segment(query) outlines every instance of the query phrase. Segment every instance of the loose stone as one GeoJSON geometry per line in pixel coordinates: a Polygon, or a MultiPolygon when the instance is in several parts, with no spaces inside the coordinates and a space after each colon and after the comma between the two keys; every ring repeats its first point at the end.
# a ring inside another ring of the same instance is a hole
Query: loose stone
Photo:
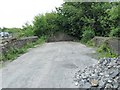
{"type": "Polygon", "coordinates": [[[75,74],[75,78],[77,78],[73,81],[75,81],[75,85],[80,87],[81,88],[91,88],[93,90],[93,89],[95,90],[99,88],[105,89],[116,88],[119,90],[120,88],[120,57],[118,58],[101,58],[98,63],[98,64],[86,67],[84,70],[80,70],[75,74]]]}
{"type": "Polygon", "coordinates": [[[98,81],[96,80],[91,80],[91,85],[94,87],[98,86],[98,81]]]}

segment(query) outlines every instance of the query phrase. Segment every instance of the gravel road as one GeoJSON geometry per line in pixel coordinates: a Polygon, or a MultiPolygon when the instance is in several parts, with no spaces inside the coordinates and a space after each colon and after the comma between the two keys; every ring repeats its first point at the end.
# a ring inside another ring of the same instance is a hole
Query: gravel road
{"type": "MultiPolygon", "coordinates": [[[[18,58],[12,62],[10,63],[0,70],[0,73],[2,73],[2,87],[5,88],[76,88],[78,87],[74,85],[73,77],[74,77],[76,71],[80,69],[84,69],[87,66],[98,63],[96,62],[98,61],[90,56],[93,53],[95,53],[95,51],[93,48],[89,48],[82,44],[75,42],[55,42],[51,43],[46,43],[42,45],[35,48],[28,50],[30,51],[22,55],[18,58]]],[[[0,79],[1,81],[1,77],[0,79]]]]}

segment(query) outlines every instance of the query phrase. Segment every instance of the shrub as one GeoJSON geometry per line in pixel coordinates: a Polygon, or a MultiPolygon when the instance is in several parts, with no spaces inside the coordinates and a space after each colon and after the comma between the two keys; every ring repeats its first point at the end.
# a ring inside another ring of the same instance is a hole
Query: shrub
{"type": "Polygon", "coordinates": [[[88,43],[86,42],[90,40],[95,36],[95,32],[89,27],[85,27],[84,29],[87,29],[83,32],[81,41],[85,43],[88,43]]]}
{"type": "Polygon", "coordinates": [[[95,43],[91,40],[87,42],[86,45],[89,46],[95,46],[95,43]]]}
{"type": "Polygon", "coordinates": [[[33,23],[33,27],[35,35],[39,36],[39,37],[43,36],[47,36],[48,37],[52,35],[58,31],[59,29],[57,24],[58,20],[58,17],[56,13],[54,12],[50,13],[46,13],[45,15],[41,15],[35,16],[33,23]]]}
{"type": "Polygon", "coordinates": [[[108,46],[108,45],[104,43],[105,44],[101,44],[97,49],[98,55],[99,53],[99,58],[107,57],[111,57],[111,58],[119,56],[113,52],[108,46]]]}
{"type": "Polygon", "coordinates": [[[46,18],[44,15],[37,15],[39,16],[35,16],[33,23],[33,27],[35,35],[39,36],[43,36],[46,35],[46,29],[47,25],[46,18]]]}
{"type": "Polygon", "coordinates": [[[114,37],[115,36],[116,37],[120,37],[120,27],[116,28],[112,28],[112,29],[109,36],[114,37]]]}
{"type": "Polygon", "coordinates": [[[29,23],[27,23],[22,27],[22,31],[21,36],[23,37],[30,36],[34,36],[35,34],[33,30],[32,24],[31,26],[29,23]]]}
{"type": "Polygon", "coordinates": [[[41,44],[45,42],[47,38],[46,36],[41,36],[34,44],[34,45],[39,44],[41,44]]]}
{"type": "Polygon", "coordinates": [[[99,53],[104,52],[110,52],[109,47],[105,44],[103,44],[99,46],[97,50],[97,52],[101,52],[99,53]]]}

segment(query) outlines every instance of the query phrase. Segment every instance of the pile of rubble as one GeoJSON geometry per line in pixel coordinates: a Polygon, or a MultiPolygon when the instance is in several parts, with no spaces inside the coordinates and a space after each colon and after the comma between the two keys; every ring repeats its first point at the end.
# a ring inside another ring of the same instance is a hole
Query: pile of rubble
{"type": "Polygon", "coordinates": [[[75,85],[79,86],[79,88],[104,88],[102,89],[107,88],[118,88],[116,89],[120,90],[120,57],[116,58],[103,58],[99,60],[98,64],[91,66],[87,67],[83,70],[79,70],[75,75],[74,79],[75,83],[75,85]]]}

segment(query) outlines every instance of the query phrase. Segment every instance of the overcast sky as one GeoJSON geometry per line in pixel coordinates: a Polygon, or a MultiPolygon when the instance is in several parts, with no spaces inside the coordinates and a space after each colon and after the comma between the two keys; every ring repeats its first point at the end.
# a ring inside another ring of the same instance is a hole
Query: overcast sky
{"type": "Polygon", "coordinates": [[[34,16],[35,16],[41,13],[50,12],[53,10],[55,10],[55,7],[59,7],[63,2],[63,0],[0,0],[0,27],[6,27],[10,28],[13,27],[20,27],[26,23],[27,21],[30,22],[33,20],[34,16]]]}

